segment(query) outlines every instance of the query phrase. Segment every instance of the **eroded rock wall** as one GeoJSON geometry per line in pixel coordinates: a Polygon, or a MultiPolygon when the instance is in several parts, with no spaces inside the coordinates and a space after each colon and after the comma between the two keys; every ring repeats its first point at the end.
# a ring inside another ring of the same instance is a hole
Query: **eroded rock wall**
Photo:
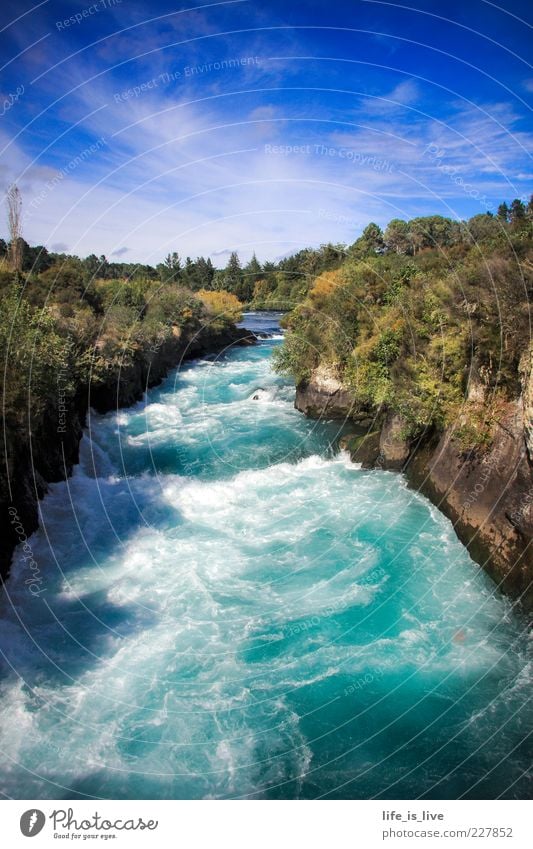
{"type": "Polygon", "coordinates": [[[353,460],[364,467],[402,471],[412,486],[422,492],[453,522],[457,535],[468,548],[474,560],[484,568],[503,591],[529,609],[533,609],[533,425],[533,372],[530,352],[524,374],[522,396],[500,406],[491,445],[487,450],[465,452],[451,427],[438,435],[429,435],[422,443],[410,444],[405,437],[405,424],[399,416],[389,411],[378,411],[373,418],[356,408],[349,390],[338,381],[327,383],[321,373],[297,390],[296,407],[310,416],[336,417],[355,421],[354,435],[343,439],[342,445],[349,450],[353,460]],[[363,420],[369,424],[366,433],[360,428],[363,420]]]}

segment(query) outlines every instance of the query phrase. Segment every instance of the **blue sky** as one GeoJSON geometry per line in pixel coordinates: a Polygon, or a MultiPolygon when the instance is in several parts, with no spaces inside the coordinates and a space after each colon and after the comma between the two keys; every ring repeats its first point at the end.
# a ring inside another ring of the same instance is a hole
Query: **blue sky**
{"type": "Polygon", "coordinates": [[[172,249],[184,256],[211,255],[216,265],[224,265],[231,250],[238,250],[245,261],[254,249],[261,260],[280,257],[301,247],[329,241],[352,243],[370,219],[383,225],[392,218],[438,213],[462,218],[496,208],[501,199],[530,196],[533,184],[530,105],[533,95],[530,4],[519,2],[405,0],[401,3],[372,0],[305,0],[241,0],[204,4],[106,0],[28,3],[6,0],[0,14],[1,35],[0,178],[3,190],[16,179],[24,198],[24,235],[28,241],[82,255],[95,252],[126,261],[157,262],[172,249]]]}

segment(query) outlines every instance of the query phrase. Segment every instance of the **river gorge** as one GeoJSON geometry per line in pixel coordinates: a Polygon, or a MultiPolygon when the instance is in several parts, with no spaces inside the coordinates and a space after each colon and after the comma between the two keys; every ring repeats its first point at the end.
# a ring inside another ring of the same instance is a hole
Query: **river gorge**
{"type": "Polygon", "coordinates": [[[272,371],[271,354],[282,338],[276,314],[247,314],[245,326],[262,335],[255,346],[233,348],[183,364],[134,406],[105,414],[91,413],[81,445],[81,461],[68,481],[53,484],[41,504],[41,525],[28,542],[40,572],[38,590],[30,583],[23,551],[17,548],[2,600],[0,622],[2,793],[10,798],[268,798],[523,798],[528,795],[528,688],[531,682],[531,649],[525,616],[515,610],[458,540],[450,522],[396,472],[362,469],[339,449],[340,422],[308,419],[294,408],[294,386],[272,371]]]}

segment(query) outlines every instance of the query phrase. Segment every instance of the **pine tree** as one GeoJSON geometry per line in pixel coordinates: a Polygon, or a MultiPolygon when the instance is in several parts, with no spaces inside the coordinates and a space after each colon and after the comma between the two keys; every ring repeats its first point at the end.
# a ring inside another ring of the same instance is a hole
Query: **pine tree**
{"type": "Polygon", "coordinates": [[[180,279],[181,271],[181,261],[178,252],[172,252],[167,255],[163,263],[158,264],[157,269],[162,282],[176,282],[180,279]]]}
{"type": "Polygon", "coordinates": [[[215,271],[210,258],[206,260],[203,256],[197,258],[195,265],[196,265],[196,284],[199,288],[207,291],[211,290],[215,271]]]}
{"type": "Polygon", "coordinates": [[[502,202],[498,207],[497,212],[497,217],[503,221],[508,222],[509,220],[509,208],[506,202],[502,202]]]}
{"type": "Polygon", "coordinates": [[[258,261],[254,252],[252,257],[245,267],[244,271],[247,276],[254,278],[260,276],[262,272],[262,266],[258,261]]]}
{"type": "Polygon", "coordinates": [[[192,260],[191,257],[187,256],[185,261],[185,265],[181,271],[180,280],[184,286],[194,290],[197,287],[195,286],[196,280],[196,269],[195,264],[192,260]]]}
{"type": "Polygon", "coordinates": [[[224,275],[225,279],[225,288],[231,292],[235,292],[242,280],[243,274],[240,261],[237,252],[233,251],[230,256],[224,275]]]}

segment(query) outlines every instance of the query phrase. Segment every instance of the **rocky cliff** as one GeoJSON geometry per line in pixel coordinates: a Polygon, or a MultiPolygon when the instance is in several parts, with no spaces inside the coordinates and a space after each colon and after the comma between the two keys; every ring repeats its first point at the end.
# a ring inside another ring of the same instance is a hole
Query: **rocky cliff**
{"type": "Polygon", "coordinates": [[[13,430],[8,430],[0,467],[0,575],[3,579],[8,574],[12,553],[16,545],[21,543],[27,546],[29,557],[32,553],[26,539],[37,529],[39,522],[39,501],[47,491],[47,484],[66,479],[79,459],[79,446],[89,405],[100,413],[127,406],[139,400],[146,390],[158,384],[168,372],[182,361],[208,352],[215,353],[235,344],[253,344],[255,337],[247,330],[236,328],[218,332],[208,326],[198,331],[169,339],[160,346],[138,351],[132,362],[125,368],[111,367],[105,380],[95,385],[80,386],[74,398],[60,406],[56,397],[37,422],[30,421],[30,434],[14,434],[13,430]]]}
{"type": "MultiPolygon", "coordinates": [[[[529,610],[533,609],[533,468],[533,373],[529,353],[523,368],[522,396],[499,406],[490,443],[481,450],[466,451],[457,435],[457,427],[466,424],[463,420],[439,433],[430,433],[413,443],[406,441],[404,424],[399,416],[385,410],[373,412],[357,409],[349,392],[336,378],[327,383],[322,372],[314,373],[309,382],[297,388],[295,407],[313,417],[344,418],[353,425],[353,435],[344,437],[342,445],[349,450],[353,461],[361,463],[363,467],[403,471],[410,484],[429,498],[453,522],[457,535],[466,546],[474,560],[486,569],[498,586],[512,598],[517,599],[529,610]]],[[[469,394],[470,403],[484,404],[483,390],[473,382],[469,394]]],[[[468,417],[468,404],[462,419],[468,417]]]]}
{"type": "Polygon", "coordinates": [[[324,416],[331,418],[346,418],[352,415],[354,406],[352,396],[339,380],[334,369],[325,365],[321,365],[314,371],[312,379],[309,383],[297,387],[295,404],[296,408],[310,417],[317,418],[324,416]]]}

